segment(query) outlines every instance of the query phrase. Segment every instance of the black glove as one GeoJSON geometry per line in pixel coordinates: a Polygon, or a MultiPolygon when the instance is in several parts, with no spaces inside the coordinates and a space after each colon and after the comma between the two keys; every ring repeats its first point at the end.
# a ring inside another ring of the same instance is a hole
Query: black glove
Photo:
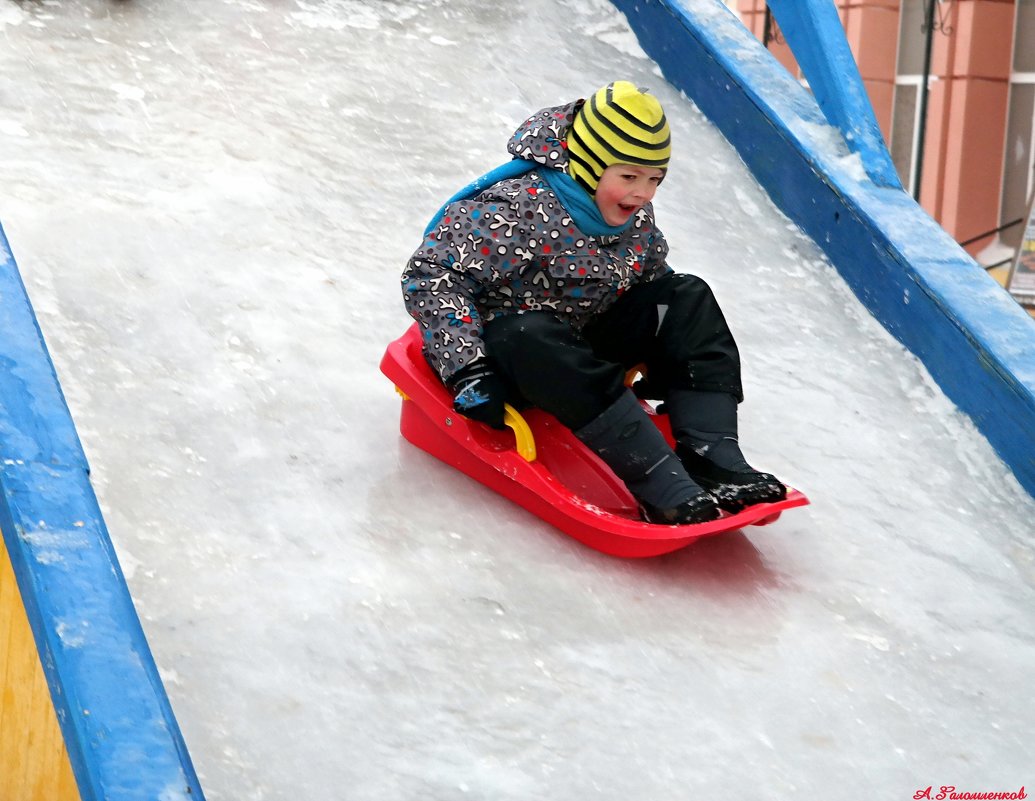
{"type": "Polygon", "coordinates": [[[504,405],[506,397],[505,386],[486,361],[477,361],[461,369],[449,379],[448,384],[454,396],[453,406],[456,411],[469,418],[486,424],[496,429],[505,429],[504,418],[504,405]]]}
{"type": "Polygon", "coordinates": [[[637,398],[644,400],[662,400],[666,393],[660,388],[653,385],[647,377],[642,377],[633,383],[631,388],[637,398]]]}

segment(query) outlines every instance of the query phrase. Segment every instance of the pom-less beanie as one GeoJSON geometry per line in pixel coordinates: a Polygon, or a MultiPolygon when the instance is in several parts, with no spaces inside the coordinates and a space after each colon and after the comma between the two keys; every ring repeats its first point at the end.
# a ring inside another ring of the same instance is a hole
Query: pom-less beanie
{"type": "Polygon", "coordinates": [[[593,196],[603,171],[614,164],[628,164],[667,169],[671,153],[670,131],[664,111],[657,98],[627,81],[616,81],[599,90],[585,102],[576,114],[567,137],[569,161],[568,173],[593,196]]]}

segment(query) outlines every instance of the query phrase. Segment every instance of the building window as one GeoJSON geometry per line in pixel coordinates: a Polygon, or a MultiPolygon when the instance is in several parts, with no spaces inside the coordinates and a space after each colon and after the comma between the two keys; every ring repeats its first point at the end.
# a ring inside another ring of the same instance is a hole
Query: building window
{"type": "MultiPolygon", "coordinates": [[[[1035,0],[1017,0],[1012,69],[1010,81],[1009,108],[1006,136],[1000,217],[1000,224],[1005,225],[1026,215],[1029,201],[1035,188],[1035,49],[1029,45],[1035,38],[1035,0]]],[[[1017,224],[1003,231],[1000,238],[1004,245],[1014,249],[1019,246],[1024,230],[1024,224],[1017,224]]]]}
{"type": "MultiPolygon", "coordinates": [[[[1033,163],[1033,129],[1035,121],[1035,74],[1026,76],[1027,80],[1011,80],[1010,105],[1006,137],[1002,199],[1001,224],[1006,224],[1024,216],[1032,190],[1035,167],[1033,163]]],[[[1003,242],[1013,249],[1018,246],[1024,228],[1023,224],[1017,224],[1004,231],[1002,237],[1003,242]]]]}
{"type": "Polygon", "coordinates": [[[925,7],[924,0],[905,0],[901,3],[895,90],[891,134],[891,155],[899,177],[909,194],[915,194],[916,173],[919,160],[917,150],[918,138],[921,122],[919,118],[920,108],[920,93],[923,81],[925,40],[923,28],[925,7]]]}
{"type": "Polygon", "coordinates": [[[893,162],[902,184],[910,194],[914,193],[916,176],[919,117],[920,106],[918,99],[922,81],[920,76],[899,76],[896,80],[892,121],[891,152],[893,162]]]}
{"type": "Polygon", "coordinates": [[[1035,48],[1031,47],[1031,37],[1035,35],[1035,0],[1017,0],[1013,68],[1016,73],[1035,72],[1035,48]],[[1022,46],[1022,42],[1026,42],[1028,46],[1022,46]]]}

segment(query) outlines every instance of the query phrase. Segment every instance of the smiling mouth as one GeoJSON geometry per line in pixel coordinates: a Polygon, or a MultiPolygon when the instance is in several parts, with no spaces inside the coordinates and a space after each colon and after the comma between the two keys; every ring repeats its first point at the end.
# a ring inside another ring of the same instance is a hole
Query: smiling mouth
{"type": "Polygon", "coordinates": [[[624,213],[629,214],[633,212],[638,208],[634,205],[618,204],[618,208],[624,213]]]}

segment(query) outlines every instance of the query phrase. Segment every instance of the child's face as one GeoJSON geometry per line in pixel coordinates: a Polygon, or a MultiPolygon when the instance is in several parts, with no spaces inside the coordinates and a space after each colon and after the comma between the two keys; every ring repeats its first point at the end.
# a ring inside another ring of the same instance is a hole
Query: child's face
{"type": "Polygon", "coordinates": [[[606,168],[602,174],[595,195],[595,202],[607,225],[618,226],[625,224],[630,216],[652,200],[664,175],[661,169],[633,165],[617,164],[606,168]]]}

